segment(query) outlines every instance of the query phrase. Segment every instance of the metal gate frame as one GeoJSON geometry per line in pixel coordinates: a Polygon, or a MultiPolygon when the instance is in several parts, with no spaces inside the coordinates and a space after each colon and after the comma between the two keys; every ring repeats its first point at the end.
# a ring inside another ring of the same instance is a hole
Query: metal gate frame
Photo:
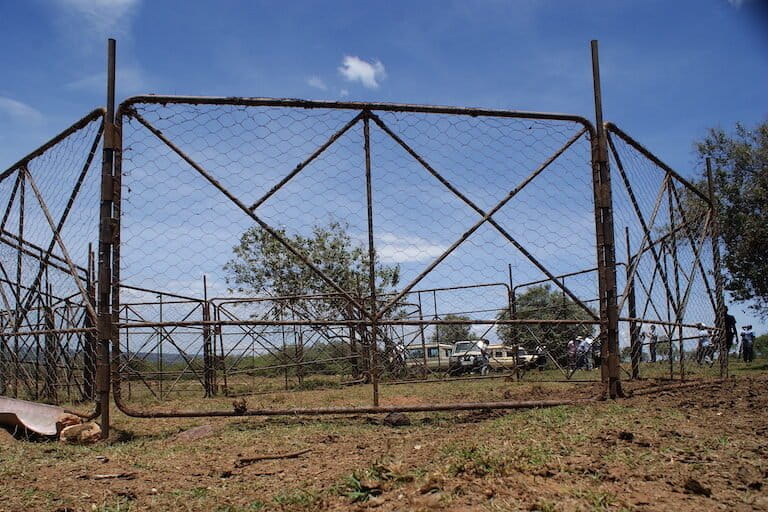
{"type": "MultiPolygon", "coordinates": [[[[629,254],[626,264],[627,288],[620,294],[617,289],[617,268],[611,180],[610,157],[612,151],[625,186],[626,178],[611,138],[618,136],[666,172],[663,189],[672,178],[691,189],[709,205],[709,229],[714,260],[716,321],[718,335],[722,346],[724,302],[713,192],[705,195],[613,124],[603,122],[597,41],[591,44],[596,124],[579,115],[401,104],[311,101],[287,99],[160,96],[138,96],[127,99],[115,109],[115,40],[108,41],[107,106],[84,117],[103,116],[102,159],[96,289],[92,294],[77,276],[78,272],[30,174],[26,172],[25,162],[44,152],[57,138],[0,175],[0,182],[16,171],[32,188],[82,296],[90,326],[64,330],[98,333],[94,385],[97,398],[96,411],[91,417],[100,416],[105,437],[110,433],[110,393],[118,409],[129,416],[148,418],[170,417],[340,414],[456,410],[528,408],[581,402],[572,400],[512,401],[383,406],[379,402],[379,381],[376,342],[372,343],[371,379],[373,394],[371,407],[342,407],[199,411],[149,411],[133,409],[122,400],[120,364],[120,330],[138,326],[158,328],[199,325],[206,340],[211,339],[216,328],[225,325],[339,325],[368,327],[373,341],[382,326],[413,325],[488,324],[492,321],[396,320],[384,316],[433,269],[482,225],[490,225],[566,295],[589,314],[592,320],[493,319],[494,324],[564,323],[598,325],[602,359],[601,370],[602,398],[623,398],[618,327],[620,321],[632,322],[633,367],[630,377],[636,377],[637,330],[634,324],[644,319],[632,315],[620,317],[625,300],[632,308],[632,287],[637,268],[635,256],[651,249],[649,226],[638,212],[646,236],[637,255],[629,254]],[[335,290],[361,318],[329,321],[315,319],[281,320],[223,320],[206,296],[201,303],[203,321],[135,322],[121,320],[120,277],[123,123],[128,117],[137,121],[253,221],[335,290]],[[133,108],[139,103],[267,107],[294,109],[331,109],[353,111],[357,114],[253,205],[243,203],[203,167],[133,108]],[[364,135],[369,277],[370,288],[366,297],[354,297],[328,277],[277,231],[255,213],[256,208],[300,172],[347,131],[360,122],[364,135]],[[475,204],[435,169],[376,114],[387,112],[559,121],[577,124],[581,129],[488,211],[475,204]],[[370,148],[370,126],[372,122],[424,169],[479,216],[479,220],[415,278],[379,307],[375,277],[375,256],[370,148]],[[564,280],[550,271],[493,219],[493,215],[583,136],[590,142],[596,257],[598,291],[599,311],[597,315],[565,285],[564,280]]],[[[212,376],[210,372],[214,351],[205,349],[206,370],[203,379],[207,394],[211,394],[212,376]]],[[[670,327],[683,328],[682,315],[688,291],[673,302],[677,317],[670,327]]],[[[727,355],[721,351],[720,375],[727,373],[727,355]]],[[[668,295],[672,296],[666,274],[661,275],[668,295]]],[[[697,271],[704,273],[697,250],[697,271]]],[[[2,333],[3,340],[19,331],[2,333]]]]}

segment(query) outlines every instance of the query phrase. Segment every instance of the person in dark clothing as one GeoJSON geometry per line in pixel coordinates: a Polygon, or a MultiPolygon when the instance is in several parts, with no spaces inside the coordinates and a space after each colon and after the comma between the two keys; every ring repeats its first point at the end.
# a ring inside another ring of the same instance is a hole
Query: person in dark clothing
{"type": "Polygon", "coordinates": [[[727,307],[725,310],[725,319],[726,341],[726,354],[730,353],[730,351],[737,337],[737,331],[736,320],[734,316],[729,313],[727,307]]]}

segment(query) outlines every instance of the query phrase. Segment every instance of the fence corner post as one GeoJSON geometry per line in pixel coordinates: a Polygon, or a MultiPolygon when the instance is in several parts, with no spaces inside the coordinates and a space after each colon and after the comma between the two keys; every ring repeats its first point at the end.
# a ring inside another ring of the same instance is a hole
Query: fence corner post
{"type": "Polygon", "coordinates": [[[600,305],[601,375],[605,393],[611,398],[623,397],[619,371],[618,315],[616,280],[615,239],[613,221],[613,208],[609,165],[608,161],[607,138],[603,122],[602,101],[597,40],[591,40],[591,49],[596,125],[592,145],[592,160],[597,259],[600,305]]]}
{"type": "Polygon", "coordinates": [[[112,245],[115,232],[113,219],[114,191],[115,115],[115,66],[116,44],[115,39],[108,39],[107,74],[107,103],[104,124],[101,183],[98,255],[98,319],[97,323],[99,344],[96,364],[98,404],[101,420],[102,436],[107,439],[110,429],[110,347],[114,334],[113,330],[111,293],[112,283],[112,245]]]}

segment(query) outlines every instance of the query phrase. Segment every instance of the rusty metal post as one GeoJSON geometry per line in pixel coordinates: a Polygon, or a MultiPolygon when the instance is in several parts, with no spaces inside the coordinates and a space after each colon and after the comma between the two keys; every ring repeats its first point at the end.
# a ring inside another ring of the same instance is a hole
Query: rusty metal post
{"type": "Polygon", "coordinates": [[[706,166],[708,193],[711,211],[711,240],[713,256],[714,273],[715,273],[716,300],[717,308],[715,322],[718,329],[718,341],[716,345],[719,349],[720,369],[720,376],[724,377],[728,375],[728,355],[726,351],[725,312],[724,287],[723,276],[721,266],[719,242],[719,233],[718,212],[713,180],[711,165],[711,160],[708,156],[706,159],[706,166]]]}
{"type": "Polygon", "coordinates": [[[115,39],[108,39],[107,91],[107,107],[105,117],[100,203],[100,217],[98,267],[98,327],[99,349],[96,365],[96,383],[103,438],[108,437],[110,426],[110,345],[113,340],[111,306],[112,264],[112,247],[115,228],[113,213],[114,199],[114,159],[116,143],[116,133],[114,127],[115,103],[115,66],[116,44],[115,39]]]}
{"type": "Polygon", "coordinates": [[[642,345],[640,341],[639,328],[638,322],[634,320],[637,316],[634,277],[630,273],[630,268],[632,265],[632,258],[629,232],[629,228],[625,226],[625,233],[627,256],[627,264],[625,267],[627,278],[630,282],[627,285],[629,317],[633,319],[629,323],[630,337],[631,369],[631,378],[634,380],[639,379],[640,375],[639,371],[642,354],[642,345]]]}
{"type": "MultiPolygon", "coordinates": [[[[26,187],[26,182],[23,177],[26,171],[26,166],[18,171],[19,189],[19,206],[18,235],[20,243],[18,248],[17,257],[16,280],[16,299],[17,315],[14,331],[17,331],[21,324],[22,318],[18,315],[26,308],[21,304],[22,290],[22,268],[23,264],[22,249],[22,242],[24,238],[25,191],[26,187]]],[[[20,362],[19,336],[15,334],[13,351],[14,355],[14,378],[13,397],[18,399],[19,381],[22,370],[20,362]]]]}
{"type": "MultiPolygon", "coordinates": [[[[676,323],[677,323],[678,343],[681,347],[679,356],[682,362],[684,356],[683,337],[683,327],[682,327],[684,307],[681,295],[680,278],[679,272],[680,264],[678,256],[677,232],[677,228],[673,203],[673,192],[675,185],[673,181],[669,179],[668,188],[668,205],[670,221],[671,242],[671,250],[670,254],[672,258],[675,289],[675,301],[677,306],[676,323]]],[[[676,328],[670,327],[670,354],[672,354],[674,348],[672,338],[672,334],[676,328]]],[[[681,368],[680,379],[683,380],[683,365],[681,364],[681,368]]],[[[692,272],[690,279],[695,278],[692,272]]]]}
{"type": "Polygon", "coordinates": [[[207,285],[207,276],[203,274],[203,307],[202,311],[203,327],[204,379],[205,397],[211,397],[216,393],[213,384],[213,363],[211,355],[212,351],[211,347],[212,343],[211,329],[209,324],[210,320],[210,304],[208,300],[207,285]]]}
{"type": "Polygon", "coordinates": [[[591,46],[596,125],[596,136],[592,141],[593,184],[595,208],[597,257],[600,304],[601,374],[606,394],[612,398],[623,396],[620,379],[618,335],[618,315],[617,306],[615,248],[612,203],[611,178],[608,160],[607,139],[603,121],[598,45],[597,40],[591,40],[591,46]]]}
{"type": "MultiPolygon", "coordinates": [[[[91,400],[95,399],[95,395],[96,359],[98,347],[98,337],[94,333],[89,331],[83,334],[83,400],[91,400]]],[[[88,297],[92,307],[96,310],[96,301],[94,261],[93,245],[89,243],[88,250],[87,277],[86,286],[88,297]]],[[[86,313],[84,316],[84,327],[91,329],[96,327],[91,316],[86,313]]]]}
{"type": "MultiPolygon", "coordinates": [[[[429,373],[428,364],[425,334],[425,327],[422,308],[421,290],[417,294],[419,321],[422,322],[420,326],[420,334],[421,344],[423,352],[422,357],[424,367],[422,373],[423,378],[426,379],[429,373]]],[[[440,340],[436,338],[438,346],[438,367],[440,364],[440,340]]]]}
{"type": "Polygon", "coordinates": [[[58,360],[56,335],[54,334],[55,326],[55,322],[53,310],[51,306],[51,300],[50,295],[45,299],[43,308],[44,312],[44,323],[46,332],[44,346],[44,388],[43,395],[48,402],[53,404],[57,403],[56,382],[56,372],[58,360]]]}
{"type": "Polygon", "coordinates": [[[369,311],[370,317],[371,377],[373,391],[373,407],[379,407],[379,368],[377,340],[377,320],[378,316],[375,263],[375,251],[373,227],[373,200],[372,183],[369,117],[370,113],[366,111],[363,119],[366,189],[368,236],[368,264],[370,307],[369,311]]]}

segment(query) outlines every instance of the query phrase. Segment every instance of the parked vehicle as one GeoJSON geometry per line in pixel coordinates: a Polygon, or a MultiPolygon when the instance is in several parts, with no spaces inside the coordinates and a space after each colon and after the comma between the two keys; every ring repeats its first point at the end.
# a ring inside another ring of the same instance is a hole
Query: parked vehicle
{"type": "Polygon", "coordinates": [[[488,354],[487,350],[488,344],[487,340],[460,340],[455,343],[450,358],[448,374],[452,376],[475,373],[486,375],[490,370],[488,354]]]}
{"type": "Polygon", "coordinates": [[[433,371],[447,371],[450,366],[450,358],[453,347],[451,344],[439,343],[431,343],[421,344],[415,343],[407,347],[406,356],[406,366],[409,370],[423,368],[426,361],[426,369],[433,371]]]}
{"type": "Polygon", "coordinates": [[[517,347],[517,362],[515,359],[515,348],[504,345],[492,345],[488,347],[488,352],[490,368],[495,371],[514,370],[517,363],[522,369],[530,369],[537,365],[539,356],[527,352],[525,348],[521,347],[517,347]]]}

